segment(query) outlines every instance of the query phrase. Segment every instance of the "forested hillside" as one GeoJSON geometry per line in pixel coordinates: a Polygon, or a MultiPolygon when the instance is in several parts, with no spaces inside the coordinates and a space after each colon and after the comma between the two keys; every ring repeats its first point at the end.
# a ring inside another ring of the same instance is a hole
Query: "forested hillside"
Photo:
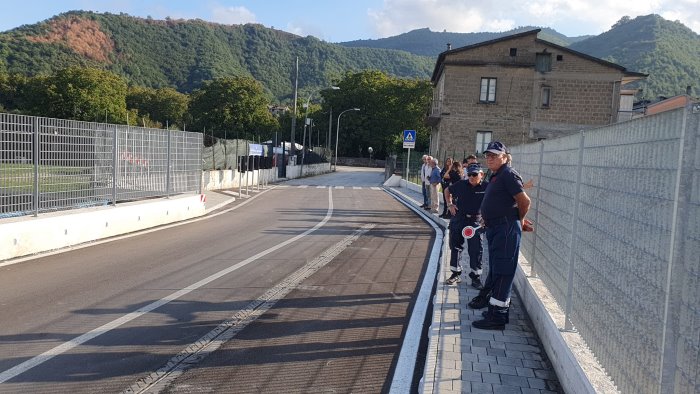
{"type": "Polygon", "coordinates": [[[278,99],[288,98],[292,91],[294,57],[299,56],[300,89],[302,93],[318,87],[326,87],[345,72],[365,70],[379,70],[398,77],[427,78],[435,64],[433,59],[395,50],[364,48],[349,48],[324,42],[312,37],[302,37],[256,24],[236,25],[221,25],[198,20],[158,20],[137,18],[124,14],[117,15],[86,12],[69,12],[40,23],[25,26],[0,34],[0,73],[15,73],[31,76],[51,73],[72,65],[96,67],[114,72],[126,78],[129,83],[150,87],[172,87],[186,93],[201,86],[203,82],[218,77],[234,75],[251,76],[261,82],[270,95],[278,99]]]}
{"type": "MultiPolygon", "coordinates": [[[[549,28],[543,28],[538,38],[625,66],[628,70],[650,74],[648,79],[635,85],[643,89],[642,95],[649,100],[660,95],[669,96],[685,93],[686,86],[691,86],[692,95],[700,97],[700,36],[679,22],[669,21],[657,15],[648,15],[635,18],[624,17],[608,31],[597,36],[567,37],[549,28]]],[[[492,33],[461,33],[433,32],[428,29],[420,29],[392,37],[374,40],[362,40],[340,43],[345,46],[383,48],[403,50],[420,55],[436,56],[446,50],[446,43],[451,43],[453,49],[532,29],[534,27],[522,27],[508,32],[492,33]]]]}
{"type": "MultiPolygon", "coordinates": [[[[446,44],[450,43],[453,48],[457,48],[535,29],[540,27],[527,26],[504,32],[453,33],[449,32],[432,32],[427,28],[415,30],[395,36],[372,40],[359,40],[339,43],[341,45],[351,47],[360,47],[404,50],[411,53],[436,58],[442,52],[446,50],[446,44]]],[[[538,37],[559,45],[565,46],[584,39],[589,36],[575,37],[567,37],[550,28],[542,27],[538,37]]]]}
{"type": "Polygon", "coordinates": [[[648,15],[631,19],[627,17],[623,18],[608,31],[602,34],[571,45],[570,48],[622,65],[629,70],[650,74],[647,80],[640,83],[645,98],[653,98],[660,95],[669,96],[686,93],[686,86],[691,86],[693,96],[700,96],[700,36],[679,22],[668,21],[657,15],[648,15]]]}

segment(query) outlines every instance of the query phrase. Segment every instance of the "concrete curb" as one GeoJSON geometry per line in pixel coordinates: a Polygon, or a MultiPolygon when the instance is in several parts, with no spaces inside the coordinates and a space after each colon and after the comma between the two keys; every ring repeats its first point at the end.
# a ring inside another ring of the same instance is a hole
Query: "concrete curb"
{"type": "Polygon", "coordinates": [[[158,199],[120,204],[113,206],[87,208],[73,211],[62,211],[44,214],[37,217],[24,217],[9,219],[0,225],[0,261],[8,260],[69,247],[102,239],[198,217],[205,214],[204,194],[190,194],[158,199]]]}
{"type": "MultiPolygon", "coordinates": [[[[415,200],[398,191],[385,187],[385,191],[412,210],[431,225],[435,232],[435,240],[433,244],[427,269],[412,311],[410,320],[406,330],[391,385],[389,393],[408,393],[411,389],[420,343],[423,332],[424,325],[431,302],[434,303],[433,297],[435,285],[441,266],[445,225],[437,220],[416,208],[415,200]]],[[[429,327],[428,333],[429,339],[428,348],[430,348],[433,338],[429,327]]],[[[422,382],[418,389],[422,391],[422,382]]],[[[428,364],[426,359],[426,369],[428,364]]]]}

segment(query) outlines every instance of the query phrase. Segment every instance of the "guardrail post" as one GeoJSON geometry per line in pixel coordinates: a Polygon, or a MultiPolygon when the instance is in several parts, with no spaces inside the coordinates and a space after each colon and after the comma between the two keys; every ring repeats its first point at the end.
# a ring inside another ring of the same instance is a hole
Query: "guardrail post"
{"type": "Polygon", "coordinates": [[[112,172],[113,187],[112,188],[112,200],[113,206],[116,206],[117,200],[117,177],[118,155],[118,128],[113,124],[113,148],[112,152],[113,156],[112,161],[113,161],[112,172]]]}
{"type": "Polygon", "coordinates": [[[565,331],[575,331],[575,330],[571,321],[573,290],[574,273],[575,267],[575,251],[576,239],[580,194],[584,148],[585,132],[581,130],[580,134],[579,153],[577,169],[576,186],[574,197],[574,210],[573,214],[571,235],[569,259],[569,267],[567,285],[567,291],[565,311],[565,331]]]}
{"type": "Polygon", "coordinates": [[[39,156],[40,152],[39,145],[39,126],[38,117],[32,117],[33,141],[33,173],[34,177],[33,182],[33,205],[34,217],[38,216],[39,206],[39,156]]]}
{"type": "MultiPolygon", "coordinates": [[[[540,141],[540,150],[538,170],[536,190],[535,207],[535,225],[536,227],[539,220],[540,214],[539,207],[541,184],[543,161],[544,141],[540,141]]],[[[533,277],[537,277],[536,262],[537,240],[537,234],[536,231],[534,235],[533,246],[530,276],[533,277]]]]}
{"type": "MultiPolygon", "coordinates": [[[[697,256],[688,256],[692,249],[685,247],[685,240],[692,240],[687,231],[696,226],[687,213],[692,212],[693,188],[693,172],[695,164],[694,156],[697,151],[696,143],[700,132],[700,119],[691,119],[700,115],[691,115],[689,104],[685,110],[681,133],[678,143],[679,149],[673,194],[673,206],[667,268],[666,272],[665,295],[662,326],[659,383],[658,393],[670,393],[676,391],[678,371],[677,367],[679,349],[679,337],[683,329],[681,325],[682,317],[683,293],[692,292],[693,288],[684,287],[684,278],[687,274],[686,267],[692,267],[690,261],[697,260],[697,256]]],[[[687,302],[692,303],[691,298],[687,302]]]]}
{"type": "Polygon", "coordinates": [[[167,129],[167,158],[166,181],[166,198],[169,198],[170,194],[171,182],[171,133],[169,129],[167,129]]]}

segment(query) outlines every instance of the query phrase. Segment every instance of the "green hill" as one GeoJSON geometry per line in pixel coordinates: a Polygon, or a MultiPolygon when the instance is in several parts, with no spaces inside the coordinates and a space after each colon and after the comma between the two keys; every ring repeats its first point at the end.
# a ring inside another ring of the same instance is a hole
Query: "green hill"
{"type": "MultiPolygon", "coordinates": [[[[504,32],[455,33],[449,32],[432,32],[427,28],[419,29],[391,37],[372,40],[360,40],[338,43],[348,47],[359,47],[393,49],[403,50],[418,55],[436,57],[447,49],[446,44],[450,43],[453,48],[457,48],[535,29],[538,27],[527,26],[504,32]]],[[[550,28],[542,27],[539,37],[559,45],[566,46],[584,39],[589,36],[575,37],[567,37],[550,28]]]]}
{"type": "MultiPolygon", "coordinates": [[[[436,56],[446,50],[447,42],[456,48],[532,29],[525,27],[498,33],[446,33],[420,29],[396,36],[375,40],[362,40],[333,44],[310,37],[302,37],[256,24],[225,25],[196,20],[157,20],[121,15],[76,11],[66,13],[36,24],[23,26],[0,34],[0,73],[16,73],[31,76],[51,73],[71,65],[90,66],[108,70],[123,76],[132,84],[157,88],[172,87],[182,92],[189,92],[212,78],[231,75],[250,76],[260,81],[271,96],[281,100],[289,100],[292,90],[294,57],[299,57],[300,93],[303,97],[314,89],[328,87],[334,79],[348,71],[379,70],[394,76],[427,79],[432,72],[436,56]]],[[[617,63],[632,71],[649,73],[648,80],[640,83],[646,98],[684,93],[686,86],[692,86],[694,95],[700,95],[700,37],[679,22],[668,21],[654,14],[633,19],[625,17],[608,31],[598,36],[567,37],[549,28],[542,28],[539,38],[617,63]]]]}
{"type": "Polygon", "coordinates": [[[30,76],[48,74],[71,65],[90,66],[106,69],[123,76],[132,84],[153,87],[173,87],[184,92],[191,91],[212,78],[230,75],[247,75],[261,81],[270,95],[280,99],[288,98],[292,91],[294,57],[299,57],[300,91],[306,93],[316,88],[329,86],[334,78],[346,72],[370,69],[379,70],[398,77],[427,78],[435,65],[433,59],[396,50],[365,48],[350,48],[324,42],[312,37],[302,37],[256,24],[236,25],[215,24],[199,20],[158,20],[138,18],[123,14],[117,15],[75,11],[62,14],[34,25],[26,25],[0,34],[0,73],[16,73],[30,76]]]}
{"type": "Polygon", "coordinates": [[[597,36],[572,44],[569,48],[617,63],[631,70],[649,74],[648,79],[639,85],[644,89],[643,95],[647,98],[653,98],[659,95],[670,96],[685,93],[687,85],[692,87],[693,95],[700,96],[700,36],[679,22],[669,21],[657,15],[648,15],[631,19],[627,17],[623,18],[608,31],[597,36]]]}

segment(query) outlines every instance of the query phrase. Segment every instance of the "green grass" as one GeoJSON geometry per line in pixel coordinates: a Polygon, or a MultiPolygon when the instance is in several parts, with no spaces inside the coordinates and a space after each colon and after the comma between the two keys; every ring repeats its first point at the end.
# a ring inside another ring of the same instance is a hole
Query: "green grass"
{"type": "MultiPolygon", "coordinates": [[[[39,188],[40,192],[64,192],[85,190],[91,188],[91,178],[90,176],[91,168],[70,167],[62,166],[51,166],[39,165],[39,188]]],[[[34,187],[34,166],[30,164],[12,164],[0,163],[0,190],[3,190],[7,195],[9,191],[16,191],[20,190],[31,191],[34,187]]]]}

